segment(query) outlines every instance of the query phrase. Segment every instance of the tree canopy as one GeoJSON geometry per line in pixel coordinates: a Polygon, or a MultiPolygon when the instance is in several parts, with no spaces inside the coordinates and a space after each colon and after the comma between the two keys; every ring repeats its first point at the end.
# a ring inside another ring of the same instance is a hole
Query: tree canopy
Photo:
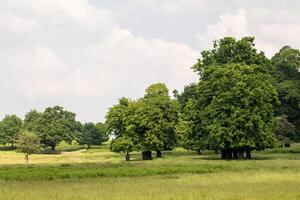
{"type": "Polygon", "coordinates": [[[78,128],[78,124],[75,118],[76,115],[74,113],[64,110],[63,107],[57,106],[53,106],[55,107],[49,107],[45,109],[45,110],[36,121],[36,127],[34,131],[38,134],[40,140],[43,145],[51,147],[52,151],[54,151],[58,143],[64,140],[70,142],[74,139],[77,134],[78,128]]]}
{"type": "Polygon", "coordinates": [[[178,104],[170,98],[168,88],[163,83],[158,83],[152,85],[147,88],[144,97],[135,101],[131,101],[124,98],[120,99],[119,103],[110,109],[106,117],[106,123],[109,131],[117,138],[126,136],[132,140],[135,150],[142,151],[144,159],[151,159],[151,151],[158,151],[158,156],[162,150],[171,150],[177,142],[175,130],[178,118],[178,104]]]}
{"type": "Polygon", "coordinates": [[[202,57],[192,68],[201,75],[199,81],[195,87],[196,95],[192,95],[189,99],[182,113],[182,119],[178,130],[183,133],[183,144],[186,148],[196,150],[205,149],[222,150],[222,158],[243,157],[246,150],[249,158],[251,149],[262,149],[274,146],[276,141],[274,132],[275,128],[275,121],[274,106],[279,106],[278,95],[271,75],[274,71],[272,66],[270,60],[266,58],[262,52],[258,53],[254,44],[254,38],[250,37],[245,37],[240,40],[229,37],[216,41],[212,50],[204,51],[201,53],[202,57]]]}
{"type": "Polygon", "coordinates": [[[226,37],[219,40],[214,41],[213,50],[206,50],[201,52],[201,57],[198,61],[193,67],[194,71],[198,72],[200,74],[209,66],[213,65],[215,66],[219,66],[227,64],[232,64],[234,63],[239,64],[252,65],[256,65],[260,66],[260,70],[267,72],[272,71],[271,63],[266,57],[263,52],[258,52],[256,48],[255,49],[254,37],[244,37],[238,40],[232,37],[226,37]]]}

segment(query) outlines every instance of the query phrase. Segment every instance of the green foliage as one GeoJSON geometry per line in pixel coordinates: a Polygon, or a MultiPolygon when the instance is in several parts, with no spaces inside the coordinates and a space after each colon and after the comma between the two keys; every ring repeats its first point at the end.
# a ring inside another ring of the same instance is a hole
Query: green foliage
{"type": "Polygon", "coordinates": [[[175,96],[178,101],[180,105],[180,108],[181,112],[182,112],[186,105],[189,100],[189,99],[196,98],[196,96],[197,84],[195,83],[191,83],[193,84],[190,84],[184,87],[184,88],[183,92],[179,94],[175,94],[175,96]]]}
{"type": "Polygon", "coordinates": [[[191,150],[198,151],[202,150],[206,148],[206,145],[202,142],[204,142],[203,138],[204,134],[201,124],[200,110],[196,108],[196,98],[192,99],[189,99],[189,100],[184,108],[181,115],[180,120],[177,126],[177,134],[181,136],[180,137],[181,145],[186,149],[191,150]]]}
{"type": "Polygon", "coordinates": [[[202,74],[201,79],[198,85],[198,94],[197,99],[189,102],[189,107],[186,108],[185,116],[188,121],[192,122],[193,126],[191,126],[192,130],[193,139],[198,142],[200,148],[217,149],[263,149],[274,145],[275,139],[273,132],[274,124],[273,105],[278,105],[277,93],[275,89],[269,81],[270,79],[268,75],[260,71],[259,66],[250,66],[238,64],[229,64],[231,65],[215,66],[209,66],[202,74]],[[192,112],[187,111],[192,109],[192,112]]]}
{"type": "Polygon", "coordinates": [[[20,131],[21,131],[23,124],[23,123],[22,119],[21,119],[15,115],[6,115],[0,124],[0,141],[2,144],[11,143],[12,147],[14,144],[18,139],[20,131]]]}
{"type": "Polygon", "coordinates": [[[278,75],[277,73],[278,78],[282,79],[286,79],[288,77],[294,79],[299,79],[300,61],[300,51],[296,49],[294,49],[288,46],[284,46],[284,47],[280,49],[280,51],[273,56],[271,60],[273,65],[276,67],[277,71],[278,75]]]}
{"type": "Polygon", "coordinates": [[[39,149],[39,143],[40,145],[39,139],[36,134],[33,133],[28,131],[22,131],[20,135],[19,134],[18,146],[25,155],[25,160],[27,160],[28,162],[29,156],[29,155],[33,153],[38,151],[39,149]]]}
{"type": "Polygon", "coordinates": [[[89,149],[91,145],[100,145],[104,139],[105,137],[105,131],[103,125],[103,124],[98,123],[98,126],[90,122],[91,123],[85,123],[83,126],[82,132],[79,137],[79,140],[80,144],[84,144],[88,146],[89,149]]]}
{"type": "Polygon", "coordinates": [[[35,131],[38,135],[42,144],[46,146],[50,146],[52,149],[52,151],[54,151],[58,143],[64,140],[68,142],[71,142],[78,134],[78,123],[75,119],[75,114],[71,112],[65,110],[61,107],[60,106],[56,106],[54,107],[50,107],[45,109],[45,110],[38,119],[36,125],[35,131]]]}
{"type": "Polygon", "coordinates": [[[300,140],[300,70],[300,51],[292,48],[288,46],[285,46],[277,53],[272,57],[272,63],[275,67],[276,71],[275,70],[274,76],[276,79],[276,88],[279,94],[279,100],[280,98],[281,105],[276,108],[276,115],[286,115],[289,122],[294,125],[298,134],[292,140],[300,140]]]}
{"type": "Polygon", "coordinates": [[[56,149],[60,151],[74,151],[79,150],[84,148],[84,146],[80,146],[80,145],[76,140],[72,140],[72,142],[68,142],[63,140],[64,141],[59,142],[56,149]]]}
{"type": "Polygon", "coordinates": [[[132,101],[124,97],[120,99],[119,98],[119,103],[110,108],[109,109],[106,115],[106,122],[105,122],[107,129],[108,134],[114,137],[119,137],[126,132],[126,125],[125,123],[127,115],[127,111],[126,113],[128,107],[131,102],[132,101]]]}
{"type": "Polygon", "coordinates": [[[160,109],[152,106],[153,105],[148,104],[141,100],[137,101],[131,102],[128,107],[126,113],[127,113],[126,120],[126,131],[123,135],[131,138],[134,144],[135,149],[142,152],[147,151],[157,150],[163,145],[163,141],[161,141],[157,134],[160,130],[159,124],[156,124],[157,120],[155,119],[160,119],[161,117],[160,109]]]}
{"type": "Polygon", "coordinates": [[[178,115],[179,107],[176,101],[171,99],[169,95],[169,91],[165,84],[158,83],[150,85],[146,90],[146,93],[143,99],[140,100],[144,102],[144,107],[146,111],[150,111],[148,112],[145,117],[148,121],[149,125],[146,129],[150,130],[155,133],[157,138],[162,142],[162,146],[160,146],[155,150],[172,150],[177,143],[176,128],[178,121],[178,115]]]}
{"type": "Polygon", "coordinates": [[[116,138],[123,137],[130,138],[133,143],[134,149],[140,151],[144,152],[164,150],[171,150],[177,144],[177,138],[175,128],[178,121],[178,103],[170,98],[168,88],[163,83],[159,83],[151,85],[147,88],[144,97],[136,101],[131,101],[125,98],[120,99],[118,104],[111,108],[106,116],[106,124],[110,134],[113,134],[116,138]]]}
{"type": "Polygon", "coordinates": [[[282,115],[277,119],[276,128],[276,135],[278,140],[280,141],[282,147],[283,146],[286,144],[289,144],[293,142],[296,138],[296,128],[293,124],[289,122],[286,115],[282,115]]]}
{"type": "Polygon", "coordinates": [[[42,113],[41,113],[36,110],[32,110],[25,115],[24,124],[23,128],[26,130],[31,131],[33,131],[37,130],[38,122],[39,119],[42,115],[42,113]]]}
{"type": "Polygon", "coordinates": [[[194,71],[198,72],[200,74],[208,67],[212,65],[217,66],[221,66],[227,64],[231,64],[235,63],[238,64],[253,65],[257,65],[261,67],[259,69],[265,72],[270,72],[273,70],[269,60],[265,56],[263,52],[258,53],[255,47],[254,41],[254,37],[245,37],[239,40],[231,37],[225,37],[225,38],[218,40],[214,42],[214,47],[212,50],[202,51],[201,54],[202,59],[198,59],[198,61],[193,67],[194,71]]]}
{"type": "Polygon", "coordinates": [[[128,153],[133,151],[133,143],[131,139],[127,137],[118,137],[120,138],[113,139],[111,143],[111,148],[110,146],[111,151],[119,153],[128,153]]]}
{"type": "Polygon", "coordinates": [[[105,123],[99,122],[95,124],[95,126],[100,135],[101,132],[101,138],[102,142],[105,142],[109,140],[109,135],[107,131],[107,127],[106,127],[105,123]]]}

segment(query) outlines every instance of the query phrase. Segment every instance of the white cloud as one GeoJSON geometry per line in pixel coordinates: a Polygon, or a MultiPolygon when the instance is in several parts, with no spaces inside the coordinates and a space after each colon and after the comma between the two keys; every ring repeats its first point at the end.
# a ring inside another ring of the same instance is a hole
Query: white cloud
{"type": "MultiPolygon", "coordinates": [[[[102,119],[108,107],[115,103],[118,98],[122,96],[137,97],[143,94],[145,87],[154,82],[166,82],[172,89],[179,88],[196,79],[196,76],[190,69],[198,56],[198,52],[184,44],[171,42],[161,39],[149,39],[132,34],[128,29],[120,27],[112,11],[94,7],[86,0],[43,0],[39,1],[29,0],[20,4],[4,3],[6,8],[3,12],[7,20],[0,20],[0,43],[5,44],[0,47],[1,72],[0,77],[3,90],[8,90],[5,85],[10,85],[9,91],[11,99],[16,98],[31,102],[44,102],[38,104],[30,103],[26,106],[32,106],[28,110],[36,107],[40,108],[46,102],[57,102],[78,113],[79,119],[96,121],[102,119]],[[74,99],[91,99],[88,105],[82,105],[74,103],[74,99]]],[[[12,113],[16,106],[11,103],[12,113]]]]}
{"type": "Polygon", "coordinates": [[[198,9],[205,6],[207,1],[208,0],[130,0],[128,1],[132,4],[143,6],[157,11],[160,12],[168,14],[174,14],[176,15],[183,14],[190,11],[191,10],[198,9]]]}
{"type": "Polygon", "coordinates": [[[237,38],[241,38],[241,37],[250,35],[248,28],[248,23],[246,15],[247,15],[246,11],[243,9],[239,9],[236,13],[232,14],[228,14],[222,15],[220,16],[218,21],[216,24],[212,24],[207,27],[206,32],[201,34],[197,34],[196,37],[199,41],[201,48],[205,49],[210,48],[212,47],[213,43],[214,40],[224,38],[222,37],[228,36],[232,36],[237,38]]]}
{"type": "Polygon", "coordinates": [[[231,36],[237,38],[248,36],[254,36],[256,46],[259,51],[264,51],[269,58],[283,46],[287,43],[294,44],[292,45],[300,46],[300,41],[297,36],[300,34],[300,26],[296,25],[287,25],[269,24],[259,23],[260,18],[254,18],[252,12],[248,12],[244,9],[238,9],[238,11],[233,13],[220,15],[218,21],[214,24],[208,25],[205,32],[200,34],[196,34],[200,49],[208,49],[212,48],[213,42],[214,40],[224,38],[222,37],[231,36]],[[252,22],[251,19],[256,19],[252,22]]]}

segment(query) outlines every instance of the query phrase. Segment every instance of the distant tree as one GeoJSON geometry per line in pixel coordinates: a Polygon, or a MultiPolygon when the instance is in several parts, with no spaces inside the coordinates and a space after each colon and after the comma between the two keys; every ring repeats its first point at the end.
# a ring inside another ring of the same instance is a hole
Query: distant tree
{"type": "Polygon", "coordinates": [[[57,106],[53,106],[55,107],[49,107],[45,109],[45,110],[40,117],[37,124],[36,131],[40,139],[41,144],[51,147],[52,151],[55,151],[56,147],[56,145],[60,142],[64,140],[68,142],[70,142],[75,138],[78,133],[78,123],[75,119],[76,114],[73,113],[65,110],[64,111],[63,107],[57,106]]]}
{"type": "Polygon", "coordinates": [[[89,123],[85,123],[83,126],[83,128],[81,136],[79,140],[80,144],[84,144],[88,146],[88,150],[89,149],[91,145],[100,145],[102,142],[105,136],[105,131],[98,127],[94,124],[90,122],[89,123]]]}
{"type": "Polygon", "coordinates": [[[6,115],[2,121],[0,127],[0,134],[1,140],[3,144],[10,143],[12,147],[14,147],[14,143],[18,140],[19,134],[22,128],[23,124],[23,123],[22,119],[21,119],[15,115],[6,115]]]}
{"type": "Polygon", "coordinates": [[[131,139],[127,137],[119,137],[117,138],[112,140],[111,145],[111,151],[119,153],[126,153],[125,160],[128,161],[130,160],[130,152],[134,151],[133,150],[133,143],[131,139]]]}
{"type": "Polygon", "coordinates": [[[99,122],[95,124],[95,126],[99,133],[101,132],[102,142],[108,141],[109,139],[109,135],[107,131],[107,127],[106,127],[105,123],[99,122]]]}
{"type": "Polygon", "coordinates": [[[175,98],[178,100],[180,107],[180,111],[182,112],[186,105],[189,100],[189,99],[194,98],[195,98],[196,94],[197,84],[195,83],[191,83],[193,84],[190,84],[184,87],[184,89],[182,93],[179,93],[175,94],[175,98]]]}
{"type": "Polygon", "coordinates": [[[282,147],[290,146],[290,143],[293,142],[294,137],[295,139],[296,132],[296,128],[293,124],[288,121],[288,119],[286,115],[283,115],[279,117],[276,124],[276,134],[278,141],[280,141],[282,147]]]}
{"type": "Polygon", "coordinates": [[[19,136],[18,145],[21,150],[24,154],[25,155],[25,159],[28,163],[29,157],[29,155],[37,151],[40,143],[37,135],[31,132],[27,131],[22,131],[20,135],[19,136]]]}
{"type": "Polygon", "coordinates": [[[279,99],[281,103],[276,109],[276,115],[286,115],[290,123],[291,123],[295,126],[297,134],[291,139],[296,141],[300,141],[300,51],[292,48],[288,46],[285,46],[277,53],[272,57],[272,63],[275,67],[275,71],[274,74],[276,78],[276,88],[279,94],[279,99]]]}

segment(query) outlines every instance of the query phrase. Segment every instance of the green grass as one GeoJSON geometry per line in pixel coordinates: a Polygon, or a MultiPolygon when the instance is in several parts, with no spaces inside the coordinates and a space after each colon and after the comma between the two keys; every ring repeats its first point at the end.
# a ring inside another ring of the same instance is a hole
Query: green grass
{"type": "Polygon", "coordinates": [[[108,145],[99,147],[88,150],[63,153],[59,155],[48,155],[38,154],[30,156],[30,164],[24,164],[23,154],[11,151],[0,152],[0,199],[23,199],[46,199],[134,199],[227,199],[300,199],[300,156],[297,152],[299,145],[294,145],[289,149],[268,150],[263,152],[253,152],[253,160],[228,161],[220,160],[220,156],[208,151],[203,155],[199,156],[192,152],[186,151],[180,148],[172,152],[163,152],[163,158],[142,162],[140,154],[134,153],[130,162],[124,162],[124,155],[109,152],[108,145]]]}
{"type": "Polygon", "coordinates": [[[10,200],[10,199],[21,200],[48,200],[52,199],[73,200],[96,200],[100,199],[111,200],[166,200],[170,199],[185,200],[197,200],[201,199],[214,200],[244,199],[251,200],[297,200],[300,196],[300,174],[288,172],[279,173],[265,172],[222,172],[218,173],[195,175],[190,174],[176,175],[167,175],[129,178],[127,177],[121,177],[74,180],[32,181],[21,182],[11,181],[8,182],[0,181],[1,199],[10,200]]]}

